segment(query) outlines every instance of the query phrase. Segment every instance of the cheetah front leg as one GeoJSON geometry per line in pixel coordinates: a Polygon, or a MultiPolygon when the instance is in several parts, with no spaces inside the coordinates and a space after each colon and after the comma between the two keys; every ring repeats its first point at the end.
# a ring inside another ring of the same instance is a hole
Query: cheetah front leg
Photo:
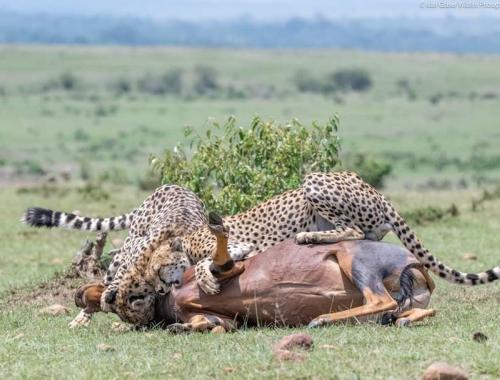
{"type": "Polygon", "coordinates": [[[349,240],[361,240],[365,238],[364,232],[358,227],[354,225],[350,225],[345,221],[341,219],[329,221],[333,224],[334,228],[330,230],[324,231],[302,232],[298,233],[295,237],[296,244],[310,244],[333,243],[349,240]]]}

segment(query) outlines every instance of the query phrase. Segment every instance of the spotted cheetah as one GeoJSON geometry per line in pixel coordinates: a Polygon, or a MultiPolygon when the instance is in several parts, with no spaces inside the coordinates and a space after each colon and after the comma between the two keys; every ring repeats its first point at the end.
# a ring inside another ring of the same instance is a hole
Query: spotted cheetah
{"type": "MultiPolygon", "coordinates": [[[[103,306],[112,305],[117,287],[130,267],[145,253],[155,249],[163,242],[173,237],[192,232],[206,224],[206,216],[203,203],[193,192],[175,185],[165,185],[160,187],[143,202],[141,206],[124,215],[107,218],[94,218],[84,217],[69,213],[39,208],[29,208],[25,213],[22,220],[28,225],[36,227],[54,227],[90,231],[115,231],[129,228],[129,232],[122,246],[114,256],[105,275],[104,282],[106,289],[103,296],[107,299],[103,306]]],[[[174,283],[179,280],[187,266],[192,264],[186,261],[178,260],[177,264],[168,267],[168,276],[174,283]]],[[[113,308],[104,308],[107,312],[113,308]]]]}
{"type": "MultiPolygon", "coordinates": [[[[349,172],[337,172],[335,173],[314,173],[306,176],[302,186],[298,189],[283,193],[245,212],[224,218],[224,225],[230,229],[229,243],[232,257],[237,260],[256,254],[286,239],[294,237],[298,244],[317,243],[331,243],[340,241],[361,239],[380,240],[390,231],[394,231],[404,245],[424,266],[444,279],[458,284],[471,285],[481,284],[497,280],[500,275],[500,267],[476,274],[459,272],[441,263],[425,249],[401,216],[385,198],[356,174],[349,172]]],[[[216,294],[219,290],[219,284],[210,271],[211,259],[217,242],[206,224],[199,229],[178,239],[178,245],[182,248],[176,248],[175,255],[186,255],[192,263],[197,261],[195,273],[200,286],[207,294],[216,294]]],[[[126,294],[133,294],[132,280],[138,276],[132,276],[128,282],[121,283],[121,290],[126,294]]],[[[176,265],[174,260],[164,265],[176,265]]],[[[162,281],[170,281],[167,276],[162,281]]],[[[144,263],[150,262],[146,258],[144,263]]]]}

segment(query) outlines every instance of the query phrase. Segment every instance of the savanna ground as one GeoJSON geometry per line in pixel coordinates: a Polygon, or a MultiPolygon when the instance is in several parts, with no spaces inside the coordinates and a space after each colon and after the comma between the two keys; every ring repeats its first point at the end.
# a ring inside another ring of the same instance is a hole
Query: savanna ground
{"type": "Polygon", "coordinates": [[[76,315],[70,292],[58,287],[45,293],[39,284],[53,281],[55,272],[65,270],[84,239],[93,236],[78,232],[31,230],[19,224],[19,217],[26,207],[37,205],[95,215],[119,214],[135,206],[149,193],[136,186],[147,170],[147,154],[160,152],[183,138],[182,128],[185,124],[202,131],[210,117],[221,122],[233,114],[245,126],[253,115],[283,121],[296,117],[305,122],[326,120],[334,111],[340,113],[344,159],[359,153],[391,161],[394,167],[384,189],[401,211],[411,211],[428,205],[446,207],[455,202],[460,214],[425,225],[414,226],[420,237],[438,258],[461,269],[473,271],[488,268],[499,263],[500,198],[485,202],[473,212],[471,202],[480,197],[482,190],[497,186],[500,176],[499,126],[500,84],[497,74],[500,58],[493,56],[461,56],[426,54],[387,54],[323,51],[222,51],[218,50],[37,47],[0,47],[0,197],[2,205],[0,267],[0,378],[156,378],[168,376],[175,378],[417,378],[434,360],[444,360],[465,368],[473,378],[500,378],[500,285],[471,288],[453,286],[436,279],[437,288],[431,305],[439,311],[436,317],[406,330],[372,325],[338,326],[310,331],[316,343],[303,364],[279,364],[272,359],[271,344],[291,331],[287,329],[247,330],[225,335],[196,334],[188,336],[172,336],[163,331],[115,333],[109,327],[116,317],[100,314],[87,329],[71,331],[66,327],[73,315],[51,317],[39,314],[40,308],[56,301],[71,307],[76,315]],[[370,73],[374,85],[366,93],[343,93],[330,96],[297,92],[292,79],[298,69],[306,69],[319,78],[333,70],[352,66],[363,68],[370,73]],[[179,66],[186,74],[186,89],[175,95],[157,95],[136,90],[135,83],[148,74],[153,76],[179,66]],[[234,88],[232,97],[220,91],[209,96],[192,93],[190,89],[194,67],[201,64],[217,69],[218,88],[234,88]],[[75,76],[77,85],[61,88],[50,84],[66,72],[75,76]],[[133,87],[118,94],[110,89],[114,82],[125,77],[133,87]],[[482,344],[472,340],[472,335],[479,330],[490,338],[482,344]],[[102,342],[115,349],[106,353],[95,349],[102,342]],[[464,253],[476,254],[478,260],[465,260],[464,253]],[[57,182],[46,182],[53,175],[57,182]]]}

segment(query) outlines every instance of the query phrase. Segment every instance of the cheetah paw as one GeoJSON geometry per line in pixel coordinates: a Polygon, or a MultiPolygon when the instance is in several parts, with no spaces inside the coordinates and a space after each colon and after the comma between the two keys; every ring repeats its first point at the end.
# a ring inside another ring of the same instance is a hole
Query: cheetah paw
{"type": "Polygon", "coordinates": [[[87,314],[82,311],[69,323],[69,329],[73,329],[81,327],[85,327],[89,326],[91,318],[90,315],[87,314]]]}
{"type": "Polygon", "coordinates": [[[315,233],[307,232],[301,232],[295,235],[295,240],[296,244],[306,244],[313,243],[317,241],[317,237],[315,233]]]}
{"type": "Polygon", "coordinates": [[[210,269],[211,260],[204,259],[197,263],[195,269],[195,274],[198,286],[202,289],[205,294],[212,295],[220,293],[220,285],[217,279],[212,273],[210,269]]]}

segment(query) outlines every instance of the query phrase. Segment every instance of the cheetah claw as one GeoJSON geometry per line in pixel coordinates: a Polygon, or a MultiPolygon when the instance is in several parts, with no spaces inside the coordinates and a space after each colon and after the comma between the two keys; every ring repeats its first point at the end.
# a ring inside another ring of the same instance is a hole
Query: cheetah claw
{"type": "Polygon", "coordinates": [[[202,290],[205,293],[209,295],[214,295],[220,293],[220,285],[218,280],[211,272],[210,268],[211,260],[203,260],[198,262],[196,266],[195,271],[196,278],[198,285],[202,290]]]}

